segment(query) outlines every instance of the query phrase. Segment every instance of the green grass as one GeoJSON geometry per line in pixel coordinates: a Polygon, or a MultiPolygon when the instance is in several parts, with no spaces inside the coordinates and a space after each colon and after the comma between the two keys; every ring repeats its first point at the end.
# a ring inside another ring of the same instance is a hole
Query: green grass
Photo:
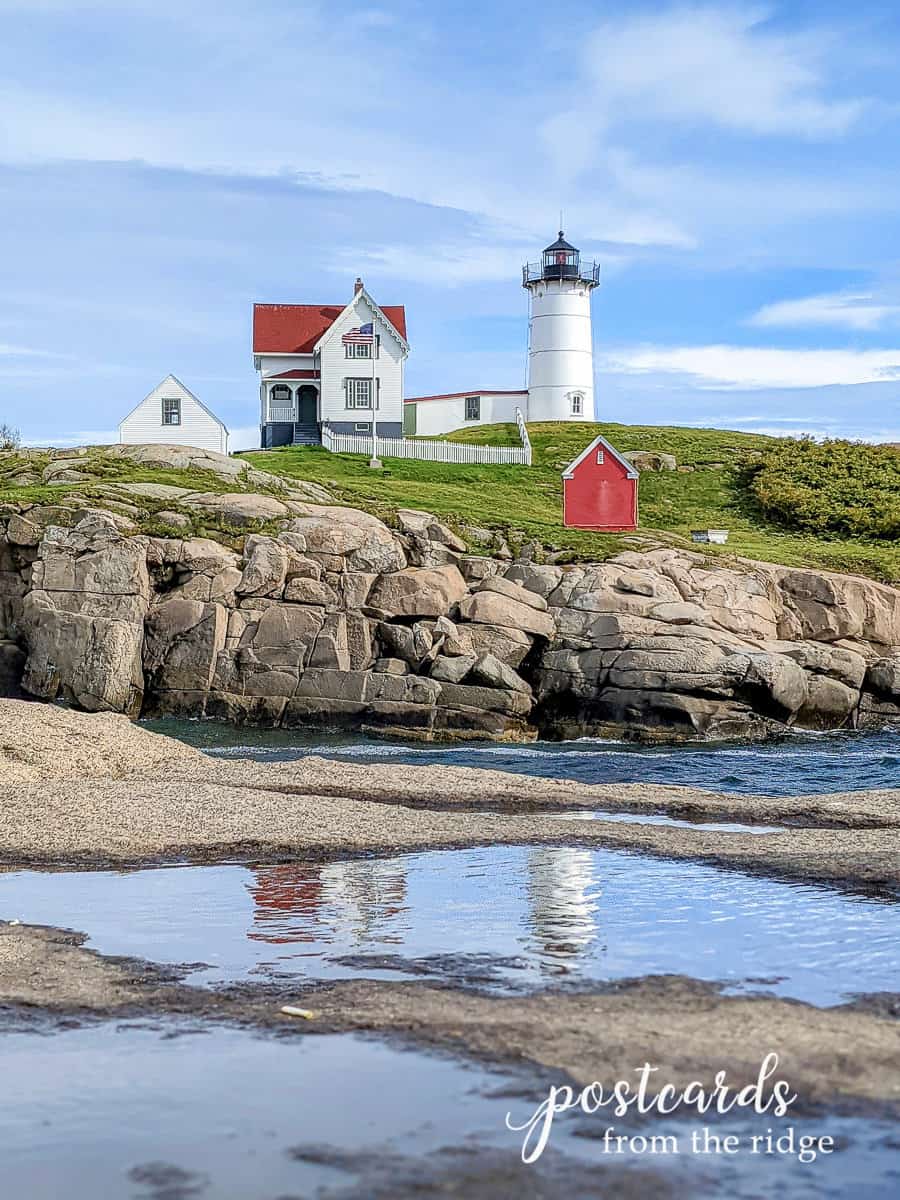
{"type": "MultiPolygon", "coordinates": [[[[561,470],[600,432],[620,450],[656,450],[674,454],[680,465],[694,467],[690,472],[642,473],[639,489],[641,543],[688,546],[691,528],[726,527],[731,531],[727,547],[703,547],[712,556],[743,556],[779,563],[861,573],[890,582],[900,582],[900,543],[790,533],[763,519],[740,482],[740,470],[774,442],[760,435],[721,430],[608,424],[550,423],[528,425],[535,455],[532,468],[456,465],[387,458],[388,475],[370,471],[363,455],[332,455],[320,448],[289,447],[243,455],[256,466],[291,478],[321,482],[345,503],[365,508],[390,521],[399,506],[430,510],[455,526],[472,525],[504,531],[513,543],[532,537],[583,560],[603,559],[635,544],[632,536],[568,530],[562,525],[561,470]]],[[[450,440],[494,444],[517,444],[515,426],[500,425],[457,431],[450,440]]]]}

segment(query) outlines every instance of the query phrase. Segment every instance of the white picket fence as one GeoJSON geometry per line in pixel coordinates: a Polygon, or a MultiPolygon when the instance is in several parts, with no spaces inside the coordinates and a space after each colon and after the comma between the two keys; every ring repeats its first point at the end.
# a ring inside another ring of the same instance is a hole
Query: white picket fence
{"type": "MultiPolygon", "coordinates": [[[[532,462],[532,449],[521,413],[516,410],[522,446],[495,446],[437,440],[377,437],[377,456],[387,458],[391,457],[464,464],[521,465],[531,466],[532,462]]],[[[322,445],[332,453],[372,454],[372,440],[370,435],[342,434],[322,428],[322,445]]]]}

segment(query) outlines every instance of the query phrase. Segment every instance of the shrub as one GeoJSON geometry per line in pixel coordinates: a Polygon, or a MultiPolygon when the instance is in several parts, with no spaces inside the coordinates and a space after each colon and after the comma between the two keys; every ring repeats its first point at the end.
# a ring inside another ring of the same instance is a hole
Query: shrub
{"type": "Polygon", "coordinates": [[[815,441],[807,437],[799,439],[780,439],[764,452],[759,460],[745,469],[745,481],[753,498],[766,516],[792,529],[821,534],[835,534],[866,539],[900,539],[900,450],[893,447],[840,440],[815,441]]]}
{"type": "Polygon", "coordinates": [[[3,422],[0,426],[0,451],[17,450],[21,444],[21,439],[19,430],[3,422]]]}

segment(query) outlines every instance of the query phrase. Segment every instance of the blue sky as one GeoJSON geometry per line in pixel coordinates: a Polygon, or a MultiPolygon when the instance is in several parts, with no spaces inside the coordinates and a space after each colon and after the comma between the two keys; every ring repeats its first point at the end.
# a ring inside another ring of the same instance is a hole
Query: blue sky
{"type": "Polygon", "coordinates": [[[380,302],[407,304],[411,346],[407,394],[524,384],[526,307],[519,265],[555,236],[560,208],[569,237],[603,263],[603,285],[595,295],[597,403],[600,418],[900,440],[900,13],[893,1],[786,0],[771,4],[470,0],[319,3],[312,0],[0,0],[0,415],[33,442],[112,440],[117,420],[171,370],[236,430],[236,446],[254,444],[258,389],[249,348],[251,303],[346,301],[358,272],[380,302]]]}

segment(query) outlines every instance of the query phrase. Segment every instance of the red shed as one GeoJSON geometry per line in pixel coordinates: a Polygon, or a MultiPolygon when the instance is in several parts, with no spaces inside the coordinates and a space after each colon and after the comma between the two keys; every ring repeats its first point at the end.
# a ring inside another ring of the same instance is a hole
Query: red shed
{"type": "Polygon", "coordinates": [[[638,501],[638,472],[604,437],[599,436],[562,472],[563,486],[564,524],[568,527],[591,529],[601,531],[619,531],[637,529],[638,501]]]}

